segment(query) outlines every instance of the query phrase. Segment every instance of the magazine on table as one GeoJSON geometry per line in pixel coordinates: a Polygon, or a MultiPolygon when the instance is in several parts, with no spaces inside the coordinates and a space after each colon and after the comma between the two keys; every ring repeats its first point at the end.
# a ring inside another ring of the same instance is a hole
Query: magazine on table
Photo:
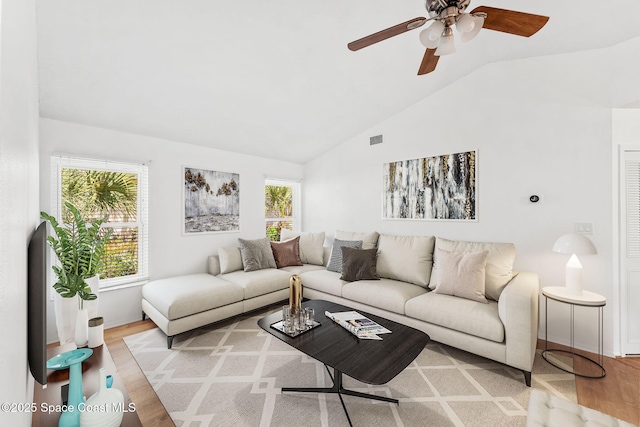
{"type": "Polygon", "coordinates": [[[359,338],[364,339],[382,340],[382,338],[377,335],[380,334],[391,333],[391,331],[378,324],[370,319],[355,311],[341,312],[331,313],[325,310],[325,315],[359,338]]]}

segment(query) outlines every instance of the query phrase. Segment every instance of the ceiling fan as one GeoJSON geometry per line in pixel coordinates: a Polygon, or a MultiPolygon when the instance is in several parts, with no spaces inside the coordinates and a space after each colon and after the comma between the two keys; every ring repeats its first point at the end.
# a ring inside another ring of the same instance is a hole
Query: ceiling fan
{"type": "Polygon", "coordinates": [[[548,21],[550,17],[480,5],[469,13],[465,12],[471,0],[425,0],[425,6],[430,18],[418,17],[349,43],[348,47],[351,51],[355,51],[403,33],[420,27],[429,21],[433,21],[432,25],[420,32],[420,41],[427,48],[421,64],[418,71],[418,75],[424,75],[434,71],[441,55],[451,54],[455,52],[452,27],[455,26],[460,35],[463,42],[473,39],[479,32],[483,28],[525,37],[529,37],[541,29],[548,21]]]}

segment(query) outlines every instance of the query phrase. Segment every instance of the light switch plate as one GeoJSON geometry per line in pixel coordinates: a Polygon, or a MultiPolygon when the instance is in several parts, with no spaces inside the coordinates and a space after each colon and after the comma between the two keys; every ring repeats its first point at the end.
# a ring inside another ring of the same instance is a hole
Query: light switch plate
{"type": "Polygon", "coordinates": [[[574,223],[574,232],[580,234],[589,235],[593,235],[593,223],[591,222],[578,222],[574,223]]]}

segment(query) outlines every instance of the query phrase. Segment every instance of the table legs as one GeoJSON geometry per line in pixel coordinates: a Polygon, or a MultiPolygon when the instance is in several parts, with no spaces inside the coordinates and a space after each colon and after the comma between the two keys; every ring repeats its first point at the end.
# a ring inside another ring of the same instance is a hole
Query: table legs
{"type": "Polygon", "coordinates": [[[549,363],[557,368],[580,377],[589,378],[602,378],[606,376],[606,372],[603,364],[604,360],[603,351],[603,306],[598,307],[598,362],[574,351],[574,305],[570,304],[570,350],[554,349],[548,349],[548,299],[545,295],[545,349],[542,353],[542,357],[549,363]],[[597,375],[591,375],[579,373],[575,371],[575,366],[572,371],[565,368],[546,356],[550,353],[565,353],[573,356],[577,356],[595,365],[600,368],[601,373],[597,375]]]}
{"type": "Polygon", "coordinates": [[[334,374],[332,376],[327,366],[325,365],[329,374],[332,378],[333,383],[333,387],[317,388],[305,388],[283,387],[281,392],[297,392],[320,393],[334,393],[338,395],[350,425],[351,427],[352,425],[346,406],[342,398],[342,395],[347,395],[356,397],[365,398],[388,402],[399,404],[398,400],[392,398],[345,389],[342,384],[342,372],[333,367],[334,374]]]}

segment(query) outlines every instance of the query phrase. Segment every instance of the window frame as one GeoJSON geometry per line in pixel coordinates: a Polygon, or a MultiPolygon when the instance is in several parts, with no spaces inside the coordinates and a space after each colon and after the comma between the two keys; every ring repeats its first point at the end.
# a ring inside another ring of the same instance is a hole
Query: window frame
{"type": "MultiPolygon", "coordinates": [[[[279,221],[292,223],[292,231],[301,232],[301,181],[299,180],[276,178],[265,177],[264,187],[271,186],[285,186],[291,188],[292,200],[292,215],[287,217],[275,217],[267,218],[265,215],[265,225],[270,222],[279,221]]],[[[266,199],[263,204],[266,208],[266,199]]]]}
{"type": "Polygon", "coordinates": [[[148,238],[148,167],[145,163],[124,162],[100,159],[96,159],[59,155],[52,155],[51,160],[51,176],[52,180],[51,203],[51,212],[62,225],[62,169],[66,168],[130,173],[138,175],[137,204],[137,221],[125,222],[106,222],[102,224],[102,228],[137,227],[138,231],[138,273],[131,275],[99,280],[99,290],[104,290],[143,284],[147,282],[149,277],[148,238]]]}

